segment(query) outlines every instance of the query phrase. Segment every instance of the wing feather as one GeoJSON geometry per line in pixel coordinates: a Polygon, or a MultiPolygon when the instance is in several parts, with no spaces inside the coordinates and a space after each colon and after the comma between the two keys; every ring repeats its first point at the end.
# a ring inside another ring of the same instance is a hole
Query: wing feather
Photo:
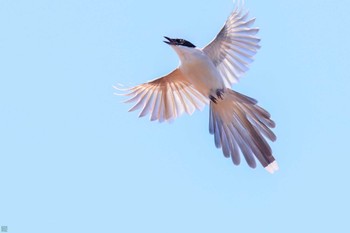
{"type": "Polygon", "coordinates": [[[158,120],[159,122],[170,121],[180,116],[185,112],[190,115],[197,109],[202,110],[207,103],[208,105],[208,99],[202,95],[192,86],[179,69],[176,69],[167,75],[149,82],[125,90],[115,87],[118,91],[129,91],[123,95],[130,97],[124,103],[135,103],[129,111],[133,111],[141,109],[139,117],[142,117],[150,114],[150,120],[153,121],[158,120]]]}
{"type": "Polygon", "coordinates": [[[237,82],[242,75],[248,70],[248,65],[253,62],[253,58],[260,46],[259,45],[260,39],[256,35],[260,29],[256,28],[252,28],[256,18],[248,19],[249,13],[244,11],[244,7],[242,2],[239,2],[236,6],[234,10],[228,18],[225,24],[213,41],[203,48],[203,51],[209,56],[224,78],[225,84],[228,87],[237,82]]]}

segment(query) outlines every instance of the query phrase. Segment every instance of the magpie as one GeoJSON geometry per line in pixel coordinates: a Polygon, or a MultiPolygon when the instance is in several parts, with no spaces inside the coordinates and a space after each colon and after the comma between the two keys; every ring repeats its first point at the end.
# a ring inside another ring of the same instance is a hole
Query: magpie
{"type": "Polygon", "coordinates": [[[256,168],[256,158],[268,172],[273,173],[279,169],[267,140],[275,141],[277,136],[270,130],[276,126],[268,112],[257,104],[257,100],[230,89],[248,69],[248,65],[252,62],[254,56],[260,47],[260,40],[256,35],[260,29],[253,26],[255,19],[249,17],[243,3],[239,1],[216,37],[205,47],[199,48],[192,43],[184,39],[164,37],[165,41],[177,54],[180,60],[179,66],[167,75],[137,86],[126,89],[115,87],[120,91],[127,91],[124,95],[130,97],[125,103],[135,103],[129,111],[140,110],[140,117],[150,115],[150,121],[171,121],[185,113],[192,115],[196,109],[201,110],[209,103],[209,133],[213,134],[216,147],[221,148],[224,156],[231,159],[236,166],[241,163],[241,153],[249,166],[256,168]]]}

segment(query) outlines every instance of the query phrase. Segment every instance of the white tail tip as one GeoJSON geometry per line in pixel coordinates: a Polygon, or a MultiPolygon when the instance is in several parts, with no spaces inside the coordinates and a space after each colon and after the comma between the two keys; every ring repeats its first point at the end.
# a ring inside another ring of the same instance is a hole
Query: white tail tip
{"type": "Polygon", "coordinates": [[[265,168],[268,172],[272,174],[280,169],[279,168],[279,167],[276,161],[275,161],[271,163],[266,167],[265,168]]]}

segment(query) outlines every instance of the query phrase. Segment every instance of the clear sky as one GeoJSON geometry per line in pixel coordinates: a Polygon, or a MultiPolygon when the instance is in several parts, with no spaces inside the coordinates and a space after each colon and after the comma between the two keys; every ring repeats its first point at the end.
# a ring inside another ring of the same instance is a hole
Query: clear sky
{"type": "Polygon", "coordinates": [[[237,168],[215,148],[213,136],[208,133],[208,108],[191,116],[183,116],[171,124],[150,122],[147,118],[137,119],[138,113],[127,113],[130,105],[121,104],[122,98],[114,95],[113,84],[135,85],[168,73],[178,65],[178,58],[172,49],[162,42],[164,36],[184,38],[201,47],[208,43],[217,33],[233,8],[232,0],[211,1],[189,0],[166,1],[76,0],[0,0],[0,226],[8,226],[8,232],[56,233],[61,232],[172,232],[294,232],[350,232],[349,219],[350,200],[349,173],[350,154],[348,149],[350,125],[349,37],[350,2],[346,0],[271,1],[247,0],[246,4],[252,16],[257,17],[256,26],[260,27],[261,47],[250,70],[234,89],[257,99],[272,115],[277,124],[275,131],[279,140],[271,144],[281,170],[272,176],[259,166],[253,171],[244,162],[237,168]]]}

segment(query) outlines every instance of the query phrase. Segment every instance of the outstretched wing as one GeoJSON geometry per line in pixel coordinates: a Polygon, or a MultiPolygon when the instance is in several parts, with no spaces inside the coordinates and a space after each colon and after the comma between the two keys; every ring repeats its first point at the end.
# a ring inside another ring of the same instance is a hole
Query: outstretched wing
{"type": "Polygon", "coordinates": [[[185,112],[191,115],[197,109],[202,110],[209,100],[203,96],[193,88],[193,87],[178,68],[173,71],[165,76],[129,89],[122,89],[115,87],[117,90],[129,92],[125,96],[132,96],[124,103],[130,103],[132,102],[137,103],[128,111],[133,111],[141,108],[140,117],[150,114],[150,120],[153,121],[157,120],[160,122],[173,120],[181,115],[185,112]]]}
{"type": "Polygon", "coordinates": [[[256,18],[248,19],[248,12],[245,12],[243,4],[238,3],[235,8],[235,9],[228,18],[225,24],[214,40],[210,42],[207,46],[203,48],[203,52],[209,56],[220,72],[225,81],[225,85],[228,87],[237,82],[240,77],[248,70],[248,65],[253,61],[253,57],[257,52],[260,47],[259,45],[260,39],[255,36],[259,30],[258,28],[252,28],[253,22],[254,24],[256,18]]]}

